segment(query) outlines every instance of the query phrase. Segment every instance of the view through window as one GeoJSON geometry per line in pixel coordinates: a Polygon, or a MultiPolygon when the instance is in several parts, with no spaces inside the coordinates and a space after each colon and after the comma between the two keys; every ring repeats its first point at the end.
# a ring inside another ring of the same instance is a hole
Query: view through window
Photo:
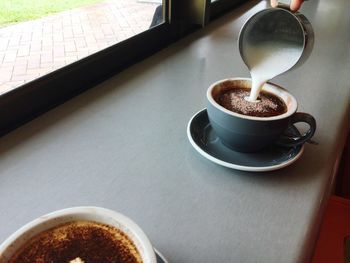
{"type": "Polygon", "coordinates": [[[48,73],[131,37],[163,22],[162,0],[73,0],[69,1],[63,0],[1,0],[0,5],[0,94],[4,93],[23,84],[48,73]]]}

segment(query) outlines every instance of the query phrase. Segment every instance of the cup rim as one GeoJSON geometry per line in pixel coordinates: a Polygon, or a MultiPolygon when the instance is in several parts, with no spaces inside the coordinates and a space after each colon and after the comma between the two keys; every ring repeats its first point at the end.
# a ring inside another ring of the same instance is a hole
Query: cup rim
{"type": "Polygon", "coordinates": [[[226,114],[244,119],[258,121],[271,121],[284,119],[290,116],[296,112],[298,106],[296,98],[290,93],[285,89],[273,83],[268,82],[263,86],[263,90],[270,92],[277,96],[283,100],[287,106],[287,112],[279,115],[268,117],[263,117],[251,116],[238,113],[229,110],[217,103],[214,99],[212,95],[212,91],[217,85],[226,81],[246,81],[251,83],[251,78],[242,78],[238,77],[236,78],[228,78],[217,81],[211,84],[207,90],[207,99],[211,105],[221,111],[225,112],[226,114]],[[276,89],[284,95],[288,96],[290,100],[290,103],[288,103],[279,95],[270,91],[276,89]],[[290,107],[287,105],[290,104],[290,107]]]}
{"type": "MultiPolygon", "coordinates": [[[[30,235],[31,231],[36,227],[43,226],[45,228],[32,236],[29,239],[44,231],[63,223],[59,220],[55,221],[53,220],[58,219],[72,218],[71,220],[67,220],[66,222],[75,221],[80,219],[73,219],[74,216],[81,217],[84,215],[91,215],[95,214],[106,218],[115,220],[116,222],[125,227],[133,234],[140,244],[144,253],[140,252],[143,262],[148,263],[156,263],[156,255],[149,239],[140,227],[128,217],[122,214],[106,208],[91,206],[81,206],[77,207],[72,207],[59,210],[43,215],[31,221],[20,228],[3,241],[0,245],[0,260],[4,255],[4,254],[19,238],[27,234],[30,235]],[[44,226],[46,223],[48,226],[44,226]]],[[[134,244],[135,241],[125,231],[121,230],[131,239],[134,244]]],[[[94,220],[96,223],[109,224],[102,221],[94,220]]],[[[18,251],[17,247],[14,251],[18,251]]]]}

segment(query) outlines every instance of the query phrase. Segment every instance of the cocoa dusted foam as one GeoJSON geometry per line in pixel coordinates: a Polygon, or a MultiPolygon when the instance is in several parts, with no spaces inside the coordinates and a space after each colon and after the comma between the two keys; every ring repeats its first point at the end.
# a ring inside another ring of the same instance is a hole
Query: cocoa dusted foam
{"type": "Polygon", "coordinates": [[[39,234],[30,240],[10,259],[9,263],[142,263],[142,258],[133,242],[120,230],[111,226],[90,221],[74,221],[56,227],[43,232],[39,234]]]}
{"type": "Polygon", "coordinates": [[[270,117],[280,115],[287,111],[287,107],[283,100],[271,93],[265,91],[261,91],[258,98],[258,102],[250,102],[244,98],[249,97],[250,89],[236,87],[238,88],[234,88],[228,89],[219,94],[216,99],[217,103],[229,110],[237,113],[250,116],[261,117],[270,117]]]}

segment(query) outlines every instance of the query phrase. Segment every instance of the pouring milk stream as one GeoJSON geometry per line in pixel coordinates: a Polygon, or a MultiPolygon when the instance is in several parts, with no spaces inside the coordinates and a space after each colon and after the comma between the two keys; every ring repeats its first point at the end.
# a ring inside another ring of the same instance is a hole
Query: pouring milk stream
{"type": "Polygon", "coordinates": [[[246,63],[250,65],[250,70],[252,81],[252,86],[250,96],[245,99],[252,102],[258,102],[257,98],[264,84],[271,79],[285,72],[294,66],[297,62],[302,51],[295,48],[291,48],[290,45],[284,45],[280,43],[275,43],[271,42],[254,46],[249,43],[246,47],[246,63]]]}

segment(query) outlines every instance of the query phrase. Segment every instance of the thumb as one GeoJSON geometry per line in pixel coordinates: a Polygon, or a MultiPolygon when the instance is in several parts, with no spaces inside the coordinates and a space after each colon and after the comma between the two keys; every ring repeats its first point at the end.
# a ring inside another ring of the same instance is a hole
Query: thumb
{"type": "Polygon", "coordinates": [[[270,3],[272,7],[277,7],[278,3],[278,0],[271,0],[270,3]]]}
{"type": "Polygon", "coordinates": [[[291,7],[290,5],[291,11],[295,11],[294,12],[299,10],[303,1],[304,0],[292,0],[291,3],[291,7]]]}

